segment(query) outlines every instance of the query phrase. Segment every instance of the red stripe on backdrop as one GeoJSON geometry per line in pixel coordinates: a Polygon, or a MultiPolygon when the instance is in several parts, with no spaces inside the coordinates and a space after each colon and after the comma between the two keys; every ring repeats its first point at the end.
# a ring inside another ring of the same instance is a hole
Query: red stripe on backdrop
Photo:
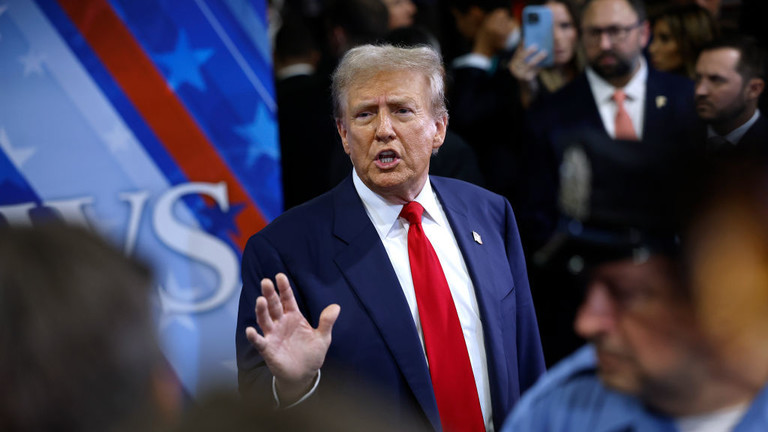
{"type": "Polygon", "coordinates": [[[106,0],[57,0],[61,6],[152,130],[191,181],[212,182],[226,181],[231,203],[246,203],[245,207],[235,218],[240,233],[230,235],[242,251],[250,235],[264,227],[267,222],[205,135],[140,46],[106,0]]]}

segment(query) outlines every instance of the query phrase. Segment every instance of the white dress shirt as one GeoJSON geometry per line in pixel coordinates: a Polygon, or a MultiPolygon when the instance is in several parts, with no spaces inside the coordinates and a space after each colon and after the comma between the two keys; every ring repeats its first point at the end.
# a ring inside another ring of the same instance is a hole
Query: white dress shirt
{"type": "MultiPolygon", "coordinates": [[[[642,139],[643,133],[644,112],[648,69],[645,59],[641,56],[639,68],[623,89],[626,95],[624,106],[631,120],[638,139],[642,139]]],[[[613,95],[616,88],[601,77],[591,68],[587,66],[586,74],[592,93],[606,131],[611,138],[615,138],[615,119],[618,108],[613,99],[613,95]]]]}
{"type": "MultiPolygon", "coordinates": [[[[462,328],[476,384],[481,407],[487,432],[493,430],[490,391],[483,332],[475,290],[454,235],[443,210],[428,180],[415,200],[423,206],[422,226],[439,259],[451,292],[462,328]]],[[[374,226],[385,248],[411,311],[424,350],[424,342],[408,255],[407,238],[409,223],[398,215],[404,205],[390,203],[369,189],[353,170],[353,181],[357,192],[363,202],[367,214],[374,226]]]]}

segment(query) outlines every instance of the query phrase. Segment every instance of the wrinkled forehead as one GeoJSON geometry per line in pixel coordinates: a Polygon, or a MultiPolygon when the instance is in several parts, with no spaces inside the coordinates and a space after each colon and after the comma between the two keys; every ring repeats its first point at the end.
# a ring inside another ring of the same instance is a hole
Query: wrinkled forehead
{"type": "Polygon", "coordinates": [[[385,96],[396,97],[401,99],[407,97],[413,98],[417,96],[418,100],[431,108],[431,93],[429,77],[421,71],[405,67],[385,70],[370,68],[356,71],[351,77],[345,88],[341,89],[342,103],[342,108],[346,109],[351,104],[360,102],[356,99],[367,99],[385,96]]]}

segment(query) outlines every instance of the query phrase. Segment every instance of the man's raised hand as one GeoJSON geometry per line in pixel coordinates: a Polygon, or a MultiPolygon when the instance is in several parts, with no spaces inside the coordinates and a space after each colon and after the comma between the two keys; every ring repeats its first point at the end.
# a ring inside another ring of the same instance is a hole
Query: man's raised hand
{"type": "Polygon", "coordinates": [[[340,312],[340,306],[336,304],[329,305],[321,313],[317,329],[313,329],[299,310],[287,277],[279,272],[276,276],[277,292],[272,281],[266,278],[261,281],[262,295],[257,298],[255,310],[258,324],[262,330],[263,336],[253,327],[246,328],[246,336],[263,357],[271,373],[275,376],[278,393],[281,401],[289,402],[299,399],[310,389],[319,369],[322,365],[331,342],[331,334],[332,328],[340,312]]]}

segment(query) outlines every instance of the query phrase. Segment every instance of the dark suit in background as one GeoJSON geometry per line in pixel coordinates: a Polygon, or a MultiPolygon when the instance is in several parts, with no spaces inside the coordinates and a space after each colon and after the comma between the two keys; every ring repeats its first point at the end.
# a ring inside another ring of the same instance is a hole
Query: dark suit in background
{"type": "Polygon", "coordinates": [[[301,74],[278,80],[276,84],[278,107],[278,118],[280,138],[284,208],[288,209],[330,190],[350,172],[351,164],[340,143],[331,111],[331,106],[328,80],[315,75],[301,74]]]}

